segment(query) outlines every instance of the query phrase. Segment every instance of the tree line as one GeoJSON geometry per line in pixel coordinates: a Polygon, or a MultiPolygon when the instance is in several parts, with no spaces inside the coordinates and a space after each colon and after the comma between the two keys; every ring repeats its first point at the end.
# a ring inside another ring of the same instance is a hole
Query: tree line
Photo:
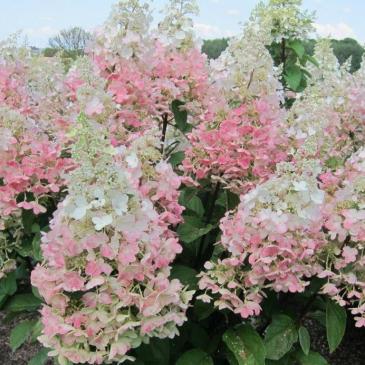
{"type": "MultiPolygon", "coordinates": [[[[65,59],[73,59],[80,55],[82,55],[88,42],[91,38],[91,34],[79,27],[75,27],[60,31],[58,35],[49,39],[49,46],[42,51],[45,56],[51,57],[58,53],[65,59]]],[[[351,57],[351,66],[350,71],[354,72],[359,69],[364,51],[364,49],[355,39],[349,38],[345,38],[341,40],[331,40],[332,46],[335,54],[338,60],[341,65],[351,57]]],[[[203,53],[207,55],[209,59],[216,59],[228,47],[229,38],[216,38],[218,39],[204,40],[202,48],[203,53]]],[[[313,56],[316,40],[312,39],[305,42],[306,53],[313,56]]]]}
{"type": "MultiPolygon", "coordinates": [[[[341,40],[331,40],[332,46],[335,54],[338,60],[341,65],[347,60],[351,57],[351,66],[350,71],[354,72],[359,69],[364,51],[364,49],[355,39],[349,38],[345,38],[341,40]]],[[[214,59],[218,58],[223,51],[228,47],[229,38],[218,38],[220,39],[204,40],[202,51],[207,55],[209,59],[214,59]]],[[[306,51],[309,55],[313,55],[314,51],[314,47],[316,43],[316,39],[312,39],[305,42],[306,51]]]]}

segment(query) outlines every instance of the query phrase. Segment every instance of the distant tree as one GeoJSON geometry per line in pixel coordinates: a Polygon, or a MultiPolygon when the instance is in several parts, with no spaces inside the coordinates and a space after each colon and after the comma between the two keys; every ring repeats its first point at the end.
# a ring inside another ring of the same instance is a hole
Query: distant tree
{"type": "Polygon", "coordinates": [[[223,38],[221,39],[205,40],[203,44],[202,51],[203,53],[207,54],[208,58],[210,59],[214,59],[218,58],[223,51],[227,48],[228,44],[228,40],[227,38],[223,38]]]}
{"type": "Polygon", "coordinates": [[[59,50],[55,48],[48,47],[44,49],[43,48],[43,52],[42,50],[44,56],[47,57],[51,57],[55,56],[55,55],[59,50]]]}
{"type": "Polygon", "coordinates": [[[83,29],[79,27],[74,27],[69,29],[61,30],[59,34],[49,39],[49,45],[51,49],[60,50],[72,57],[79,55],[84,53],[85,47],[87,43],[90,39],[91,35],[83,29]]]}
{"type": "Polygon", "coordinates": [[[362,46],[354,39],[350,38],[346,38],[341,40],[332,40],[332,44],[334,51],[334,53],[338,59],[340,64],[342,64],[350,57],[352,57],[351,66],[350,72],[356,72],[360,67],[364,50],[362,46]]]}

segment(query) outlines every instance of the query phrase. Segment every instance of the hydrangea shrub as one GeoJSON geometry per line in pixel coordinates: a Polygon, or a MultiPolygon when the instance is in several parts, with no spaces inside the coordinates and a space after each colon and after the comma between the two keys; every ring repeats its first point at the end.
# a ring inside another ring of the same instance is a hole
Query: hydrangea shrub
{"type": "Polygon", "coordinates": [[[349,73],[349,63],[339,65],[326,38],[317,41],[313,57],[307,54],[303,42],[312,35],[314,15],[301,9],[301,0],[269,0],[258,5],[243,28],[217,60],[208,61],[194,32],[192,17],[199,11],[194,0],[167,0],[164,18],[154,27],[150,4],[135,0],[120,0],[88,44],[87,51],[66,69],[59,57],[45,58],[17,45],[12,39],[0,44],[0,306],[10,317],[20,313],[25,319],[13,329],[9,342],[14,350],[27,340],[38,339],[44,347],[29,363],[33,365],[44,364],[49,356],[59,365],[82,364],[246,364],[257,365],[294,364],[327,364],[325,358],[311,350],[307,318],[314,318],[327,328],[328,347],[332,353],[340,344],[346,328],[346,314],[356,327],[365,327],[365,151],[363,145],[365,133],[365,62],[355,74],[349,73]]]}

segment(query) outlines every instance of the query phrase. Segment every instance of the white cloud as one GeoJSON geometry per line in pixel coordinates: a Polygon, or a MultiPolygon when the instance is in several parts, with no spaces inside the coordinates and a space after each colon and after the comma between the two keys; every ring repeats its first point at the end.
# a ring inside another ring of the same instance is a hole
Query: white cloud
{"type": "Polygon", "coordinates": [[[49,37],[53,36],[58,33],[59,30],[51,27],[49,26],[42,26],[44,27],[34,28],[28,28],[24,29],[23,33],[28,36],[31,37],[37,38],[39,37],[43,38],[44,37],[49,37]]]}
{"type": "Polygon", "coordinates": [[[238,16],[240,15],[240,11],[236,9],[230,9],[227,11],[227,15],[234,16],[238,16]]]}
{"type": "Polygon", "coordinates": [[[58,34],[59,30],[50,26],[43,26],[41,27],[31,28],[27,28],[23,29],[22,34],[26,37],[27,41],[28,44],[32,46],[42,47],[46,47],[48,44],[48,39],[58,34]]]}
{"type": "Polygon", "coordinates": [[[208,24],[202,23],[194,23],[194,28],[197,33],[201,38],[206,39],[211,39],[225,37],[229,37],[233,36],[233,32],[229,30],[223,30],[219,27],[208,24]]]}
{"type": "Polygon", "coordinates": [[[39,19],[43,21],[52,21],[56,19],[52,16],[39,16],[39,19]]]}
{"type": "Polygon", "coordinates": [[[350,37],[355,38],[355,34],[353,29],[347,24],[342,22],[335,24],[321,24],[315,23],[315,27],[319,36],[324,37],[330,37],[336,39],[342,39],[348,37],[350,37]]]}

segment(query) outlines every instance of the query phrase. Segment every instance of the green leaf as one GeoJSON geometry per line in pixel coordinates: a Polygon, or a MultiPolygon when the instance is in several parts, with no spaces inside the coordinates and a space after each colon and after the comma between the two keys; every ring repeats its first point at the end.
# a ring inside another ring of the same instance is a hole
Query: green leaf
{"type": "Polygon", "coordinates": [[[183,132],[187,132],[191,131],[192,127],[192,126],[188,124],[187,120],[188,116],[188,114],[186,110],[181,110],[181,105],[182,107],[185,103],[178,100],[174,100],[172,103],[171,108],[174,115],[175,122],[176,126],[179,130],[183,132]]]}
{"type": "Polygon", "coordinates": [[[37,232],[34,237],[32,241],[32,255],[36,261],[42,261],[43,257],[40,243],[41,243],[41,236],[40,232],[37,232]]]}
{"type": "Polygon", "coordinates": [[[15,249],[17,253],[23,257],[31,257],[33,252],[32,240],[33,239],[28,236],[26,236],[22,241],[20,246],[15,249]]]}
{"type": "MultiPolygon", "coordinates": [[[[207,331],[201,326],[200,325],[195,323],[191,323],[190,326],[189,342],[193,345],[193,347],[208,351],[209,345],[210,345],[212,341],[212,337],[208,335],[207,331]]],[[[219,341],[221,340],[219,337],[219,341]]]]}
{"type": "Polygon", "coordinates": [[[16,292],[17,288],[16,277],[16,273],[17,272],[13,271],[9,273],[6,276],[0,280],[0,296],[12,295],[16,292]]]}
{"type": "Polygon", "coordinates": [[[299,342],[303,351],[305,355],[308,355],[310,350],[310,336],[308,331],[306,327],[302,326],[299,329],[298,333],[299,335],[299,342]]]}
{"type": "Polygon", "coordinates": [[[137,358],[149,365],[170,365],[170,341],[166,339],[162,340],[153,337],[148,344],[144,344],[136,350],[137,354],[137,358]]]}
{"type": "Polygon", "coordinates": [[[315,352],[311,352],[307,355],[300,351],[301,352],[298,351],[295,355],[296,358],[300,364],[301,365],[328,365],[328,363],[320,354],[315,352]]]}
{"type": "Polygon", "coordinates": [[[206,353],[203,351],[198,349],[194,349],[186,352],[181,356],[179,358],[176,363],[176,365],[207,365],[214,365],[212,358],[206,353]]]}
{"type": "Polygon", "coordinates": [[[199,228],[192,225],[188,223],[185,223],[178,226],[177,232],[181,240],[186,243],[190,243],[203,236],[209,232],[213,229],[213,226],[209,224],[205,227],[203,228],[199,228]]]}
{"type": "Polygon", "coordinates": [[[205,319],[209,317],[216,309],[212,303],[206,303],[199,300],[197,300],[194,305],[193,310],[194,315],[197,320],[200,321],[205,319]]]}
{"type": "Polygon", "coordinates": [[[326,167],[330,168],[330,169],[334,170],[342,166],[343,166],[344,163],[342,159],[338,157],[330,156],[325,162],[326,167]]]}
{"type": "Polygon", "coordinates": [[[40,299],[35,297],[33,294],[29,293],[30,294],[18,294],[11,298],[9,302],[6,304],[5,309],[8,311],[12,312],[31,311],[35,311],[41,304],[42,303],[40,299]]]}
{"type": "Polygon", "coordinates": [[[198,191],[197,188],[193,187],[185,187],[181,190],[179,198],[179,204],[186,206],[188,202],[192,199],[192,197],[196,195],[198,191]]]}
{"type": "Polygon", "coordinates": [[[318,62],[314,57],[307,54],[306,56],[307,60],[316,66],[319,67],[319,63],[318,62]]]}
{"type": "Polygon", "coordinates": [[[20,323],[14,328],[12,330],[10,334],[10,346],[12,350],[13,351],[17,350],[29,337],[31,334],[33,328],[37,321],[36,321],[27,320],[20,323]]]}
{"type": "Polygon", "coordinates": [[[172,267],[171,274],[171,278],[174,279],[179,279],[183,285],[188,285],[190,290],[196,290],[198,281],[197,274],[198,274],[196,270],[187,266],[178,264],[172,267]]]}
{"type": "Polygon", "coordinates": [[[32,233],[32,228],[35,221],[36,217],[32,210],[27,210],[23,209],[22,212],[22,221],[24,229],[25,234],[29,235],[30,234],[32,233]]]}
{"type": "Polygon", "coordinates": [[[44,365],[46,362],[48,358],[48,353],[50,350],[46,348],[42,348],[28,363],[28,365],[44,365]]]}
{"type": "Polygon", "coordinates": [[[42,320],[37,320],[32,329],[30,341],[31,339],[31,343],[32,342],[36,341],[38,337],[42,334],[43,325],[41,321],[42,320]]]}
{"type": "Polygon", "coordinates": [[[328,299],[326,307],[326,324],[327,340],[329,345],[330,353],[333,353],[340,344],[345,333],[346,325],[346,320],[347,316],[346,314],[346,310],[333,301],[328,299]]]}
{"type": "Polygon", "coordinates": [[[301,83],[302,77],[302,71],[300,67],[296,65],[290,65],[286,70],[285,80],[290,88],[295,91],[297,90],[301,83]]]}
{"type": "Polygon", "coordinates": [[[266,353],[264,344],[261,338],[255,330],[251,326],[247,325],[243,325],[236,329],[231,328],[226,331],[223,336],[223,340],[229,349],[233,354],[239,365],[265,365],[265,361],[266,353]]]}
{"type": "Polygon", "coordinates": [[[294,51],[300,59],[304,56],[305,52],[305,49],[301,41],[299,40],[295,40],[289,43],[289,47],[294,50],[294,51]]]}
{"type": "Polygon", "coordinates": [[[187,208],[196,213],[199,217],[203,217],[205,211],[202,203],[200,198],[197,196],[193,196],[188,202],[186,205],[187,208]]]}
{"type": "Polygon", "coordinates": [[[285,354],[289,352],[292,347],[294,343],[296,343],[298,338],[298,334],[296,329],[295,322],[289,317],[285,315],[278,315],[273,317],[272,323],[268,326],[265,337],[265,342],[267,354],[267,358],[273,360],[278,360],[282,358],[285,354]]]}
{"type": "Polygon", "coordinates": [[[178,151],[176,152],[171,154],[170,158],[169,159],[169,163],[174,167],[175,167],[181,164],[185,157],[185,155],[183,151],[178,151]]]}

